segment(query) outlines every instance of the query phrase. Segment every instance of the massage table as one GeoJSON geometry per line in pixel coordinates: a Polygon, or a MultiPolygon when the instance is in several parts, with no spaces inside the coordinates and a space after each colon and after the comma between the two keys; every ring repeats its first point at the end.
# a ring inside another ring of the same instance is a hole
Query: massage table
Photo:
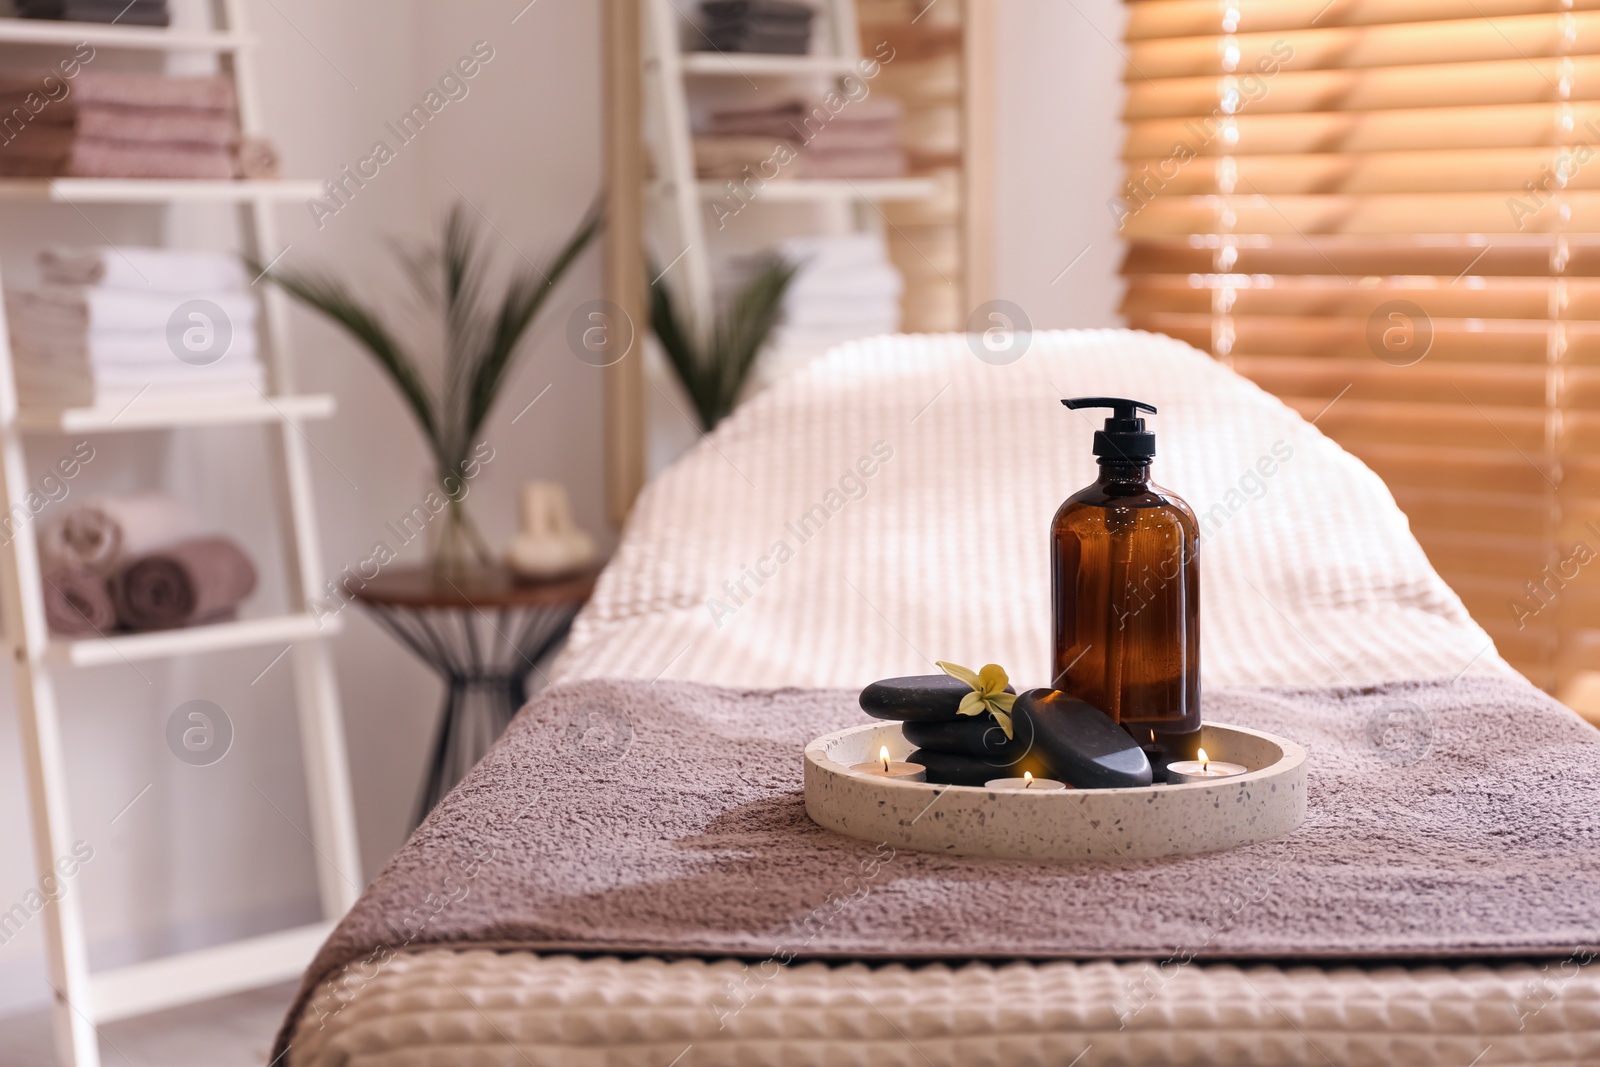
{"type": "MultiPolygon", "coordinates": [[[[1209,686],[1363,686],[1394,679],[1514,675],[1427,560],[1386,488],[1372,472],[1282,403],[1193,348],[1158,334],[1105,330],[1034,333],[1023,357],[1003,367],[982,361],[962,336],[891,336],[849,344],[748,402],[641,494],[617,552],[548,679],[556,686],[588,679],[686,680],[742,689],[857,688],[878,677],[929,672],[932,659],[1004,664],[1021,686],[1049,675],[1048,521],[1062,499],[1093,479],[1092,423],[1057,400],[1083,394],[1130,396],[1158,406],[1154,480],[1188,500],[1202,523],[1202,679],[1209,686]]],[[[350,1002],[331,1012],[327,987],[312,991],[286,1056],[289,1067],[384,1067],[428,1064],[701,1067],[714,1064],[1008,1065],[1215,1064],[1572,1064],[1600,1062],[1600,979],[1570,960],[1410,964],[1197,963],[1175,969],[1132,1020],[1116,1008],[1152,976],[1152,960],[904,964],[793,962],[726,1026],[709,1008],[743,970],[732,960],[574,955],[437,947],[395,954],[350,1002]]]]}

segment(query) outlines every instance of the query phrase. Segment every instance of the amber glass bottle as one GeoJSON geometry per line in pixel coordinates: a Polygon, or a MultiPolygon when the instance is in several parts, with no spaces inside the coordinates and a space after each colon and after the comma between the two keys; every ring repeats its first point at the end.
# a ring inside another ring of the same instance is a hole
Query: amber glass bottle
{"type": "Polygon", "coordinates": [[[1161,745],[1176,758],[1194,758],[1200,727],[1198,523],[1186,502],[1148,481],[1156,444],[1137,412],[1156,413],[1152,406],[1119,398],[1090,397],[1062,401],[1070,408],[1111,407],[1114,414],[1095,435],[1094,450],[1101,468],[1098,480],[1065,501],[1054,517],[1051,533],[1053,601],[1053,686],[1100,708],[1142,742],[1161,745]]]}

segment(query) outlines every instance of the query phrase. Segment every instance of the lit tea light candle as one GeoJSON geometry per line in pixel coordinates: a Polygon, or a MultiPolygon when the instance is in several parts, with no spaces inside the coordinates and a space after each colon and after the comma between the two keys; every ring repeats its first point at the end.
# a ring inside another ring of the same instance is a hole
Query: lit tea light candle
{"type": "Polygon", "coordinates": [[[1244,766],[1234,763],[1210,760],[1204,749],[1200,747],[1197,760],[1175,761],[1167,766],[1167,784],[1179,784],[1201,782],[1244,774],[1248,770],[1244,766]]]}
{"type": "Polygon", "coordinates": [[[926,769],[922,765],[906,762],[892,761],[887,746],[881,746],[878,761],[859,763],[851,766],[850,770],[857,773],[906,781],[921,782],[926,780],[926,769]]]}
{"type": "Polygon", "coordinates": [[[985,783],[986,788],[995,791],[1018,791],[1043,792],[1068,789],[1064,782],[1048,779],[1035,779],[1030,772],[1025,772],[1022,778],[1002,778],[990,780],[985,783]]]}

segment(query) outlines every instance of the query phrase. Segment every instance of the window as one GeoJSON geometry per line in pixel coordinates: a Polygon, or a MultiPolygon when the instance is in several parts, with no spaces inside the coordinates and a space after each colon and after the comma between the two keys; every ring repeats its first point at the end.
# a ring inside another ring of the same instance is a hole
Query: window
{"type": "Polygon", "coordinates": [[[1539,684],[1556,688],[1576,671],[1600,665],[1600,177],[1600,0],[1132,0],[1127,5],[1126,184],[1109,206],[1126,240],[1124,313],[1131,326],[1173,335],[1209,352],[1286,401],[1384,476],[1433,562],[1511,662],[1539,684]]]}

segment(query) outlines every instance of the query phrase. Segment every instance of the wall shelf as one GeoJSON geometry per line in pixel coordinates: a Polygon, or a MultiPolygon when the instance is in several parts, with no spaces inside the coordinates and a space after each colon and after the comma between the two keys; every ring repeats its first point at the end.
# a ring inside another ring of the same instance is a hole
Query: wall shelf
{"type": "Polygon", "coordinates": [[[859,60],[848,56],[822,55],[797,55],[715,52],[691,52],[682,54],[682,63],[684,74],[711,77],[787,76],[792,77],[832,77],[856,72],[859,60]]]}
{"type": "MultiPolygon", "coordinates": [[[[809,179],[776,180],[768,182],[750,199],[750,203],[797,203],[906,200],[920,199],[934,195],[937,186],[931,180],[919,178],[889,179],[813,180],[809,179]]],[[[718,200],[730,195],[725,182],[703,181],[697,183],[700,194],[705,200],[718,200]]]]}
{"type": "MultiPolygon", "coordinates": [[[[958,331],[993,295],[995,0],[818,0],[806,55],[683,50],[703,40],[688,29],[694,5],[668,0],[604,0],[602,25],[605,40],[607,197],[606,295],[635,322],[649,321],[648,260],[672,264],[668,283],[696,322],[710,321],[717,294],[712,268],[713,244],[718,251],[772,243],[772,232],[809,225],[812,233],[881,233],[891,262],[902,275],[901,328],[908,332],[958,331]],[[755,205],[789,205],[783,213],[751,212],[751,237],[722,238],[730,194],[726,180],[699,180],[694,146],[696,112],[743,100],[755,103],[848,86],[847,75],[865,80],[871,72],[871,94],[898,99],[904,107],[903,135],[910,173],[905,178],[849,181],[786,179],[765,182],[746,202],[755,205]]],[[[621,524],[650,473],[651,403],[643,361],[624,360],[606,372],[607,497],[613,519],[621,524]]]]}
{"type": "Polygon", "coordinates": [[[96,47],[167,51],[201,51],[224,52],[238,50],[255,42],[245,34],[178,28],[124,25],[0,17],[0,44],[69,46],[85,43],[96,47]]]}
{"type": "Polygon", "coordinates": [[[94,975],[91,983],[100,1021],[112,1021],[201,999],[210,999],[296,977],[332,931],[335,924],[324,921],[239,942],[193,951],[182,955],[133,964],[94,975]]]}
{"type": "Polygon", "coordinates": [[[282,180],[117,179],[84,178],[0,178],[0,200],[38,200],[69,203],[164,204],[179,202],[240,202],[262,200],[305,200],[323,195],[323,184],[309,179],[282,180]]]}
{"type": "Polygon", "coordinates": [[[247,619],[167,630],[71,640],[52,640],[45,655],[51,662],[80,667],[101,666],[198,653],[213,652],[322,638],[339,632],[340,620],[336,615],[319,621],[316,617],[303,613],[252,619],[247,619]]]}
{"type": "MultiPolygon", "coordinates": [[[[99,1023],[293,977],[311,958],[332,924],[354,904],[362,879],[341,712],[330,641],[343,618],[312,612],[333,586],[323,566],[309,455],[312,446],[298,422],[334,414],[333,397],[295,394],[286,345],[290,307],[282,287],[261,283],[248,290],[262,305],[255,327],[269,391],[213,396],[155,390],[81,406],[20,406],[8,333],[0,321],[0,511],[35,513],[28,455],[31,432],[101,433],[239,424],[260,425],[272,475],[257,491],[272,502],[285,579],[280,613],[161,631],[69,638],[50,632],[38,548],[31,533],[0,542],[0,617],[11,657],[37,874],[44,878],[75,845],[69,780],[85,773],[83,739],[63,737],[56,681],[74,670],[255,648],[257,671],[287,658],[275,686],[292,687],[292,698],[270,696],[275,730],[291,709],[297,721],[322,922],[105,970],[91,967],[89,924],[78,892],[46,900],[40,918],[49,971],[58,1067],[101,1067],[99,1023]]],[[[21,257],[14,246],[35,241],[51,228],[57,241],[104,241],[127,227],[89,222],[84,210],[40,212],[40,204],[133,206],[144,223],[159,209],[201,204],[227,205],[236,223],[238,252],[266,264],[288,251],[277,235],[276,210],[325,195],[321,180],[0,178],[0,225],[13,246],[6,265],[21,257]]],[[[150,68],[181,69],[180,56],[199,52],[234,82],[237,126],[243,136],[265,135],[251,36],[244,22],[248,0],[210,0],[205,28],[128,26],[0,17],[0,47],[71,50],[76,44],[147,55],[150,68]]],[[[200,231],[207,243],[230,240],[225,223],[215,234],[200,231]]],[[[137,449],[114,462],[145,463],[137,449]]],[[[217,911],[217,919],[232,925],[234,912],[217,911]]]]}
{"type": "Polygon", "coordinates": [[[317,419],[331,417],[336,409],[335,399],[329,395],[293,395],[255,398],[247,397],[176,401],[158,396],[141,398],[124,405],[64,408],[23,408],[17,415],[17,424],[27,430],[66,432],[109,432],[271,422],[282,420],[317,419]]]}

